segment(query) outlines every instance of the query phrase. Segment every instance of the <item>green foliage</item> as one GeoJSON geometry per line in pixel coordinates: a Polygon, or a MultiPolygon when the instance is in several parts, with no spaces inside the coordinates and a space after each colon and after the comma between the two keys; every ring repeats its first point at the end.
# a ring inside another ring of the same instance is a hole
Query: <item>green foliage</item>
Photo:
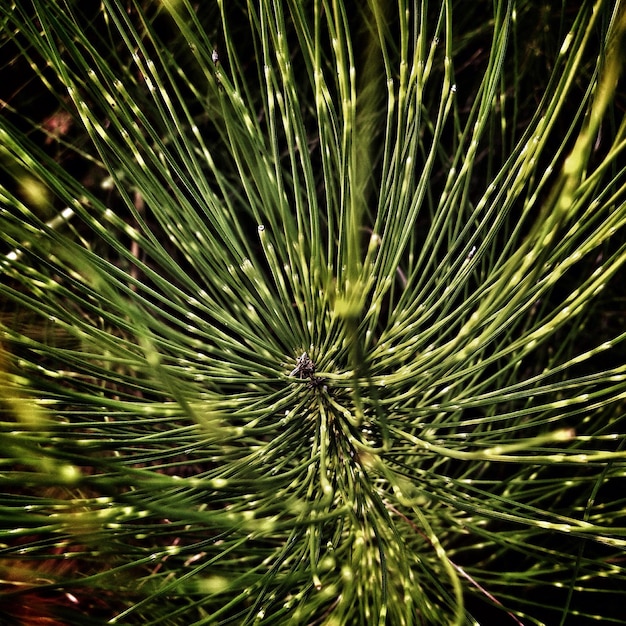
{"type": "Polygon", "coordinates": [[[626,19],[621,2],[580,3],[580,9],[538,8],[531,3],[345,3],[335,0],[189,3],[185,0],[86,3],[33,1],[1,6],[4,90],[0,123],[1,158],[7,173],[0,183],[2,485],[0,562],[5,620],[67,624],[582,624],[586,618],[618,623],[626,587],[624,506],[626,365],[623,266],[626,259],[626,127],[619,84],[626,19]]]}

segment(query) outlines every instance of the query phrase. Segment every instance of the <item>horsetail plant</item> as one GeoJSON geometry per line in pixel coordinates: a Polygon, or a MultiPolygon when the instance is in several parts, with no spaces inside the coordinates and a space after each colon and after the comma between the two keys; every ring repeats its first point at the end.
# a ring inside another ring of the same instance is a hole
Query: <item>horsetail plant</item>
{"type": "Polygon", "coordinates": [[[1,5],[4,90],[0,138],[5,175],[0,184],[2,483],[0,561],[3,619],[22,624],[547,624],[618,623],[626,587],[624,510],[626,365],[623,266],[626,259],[626,128],[619,85],[626,21],[623,3],[597,0],[554,10],[519,1],[469,4],[327,0],[212,0],[196,7],[186,0],[104,0],[96,7],[77,2],[32,0],[1,5]]]}

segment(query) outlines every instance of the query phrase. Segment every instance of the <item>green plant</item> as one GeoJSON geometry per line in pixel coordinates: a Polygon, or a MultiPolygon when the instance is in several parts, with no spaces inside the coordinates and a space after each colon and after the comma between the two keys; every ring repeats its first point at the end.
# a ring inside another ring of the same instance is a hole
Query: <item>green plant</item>
{"type": "Polygon", "coordinates": [[[6,176],[2,184],[2,522],[5,530],[1,554],[7,617],[64,623],[183,624],[235,623],[356,624],[570,623],[595,616],[619,622],[609,602],[623,600],[625,359],[622,269],[625,258],[625,126],[614,103],[626,27],[622,3],[582,3],[578,12],[539,13],[532,3],[479,5],[375,2],[348,7],[339,1],[213,2],[196,10],[183,0],[104,2],[91,14],[81,3],[17,2],[0,9],[8,70],[28,69],[4,102],[0,133],[6,176]],[[52,113],[40,114],[44,91],[52,113]]]}

